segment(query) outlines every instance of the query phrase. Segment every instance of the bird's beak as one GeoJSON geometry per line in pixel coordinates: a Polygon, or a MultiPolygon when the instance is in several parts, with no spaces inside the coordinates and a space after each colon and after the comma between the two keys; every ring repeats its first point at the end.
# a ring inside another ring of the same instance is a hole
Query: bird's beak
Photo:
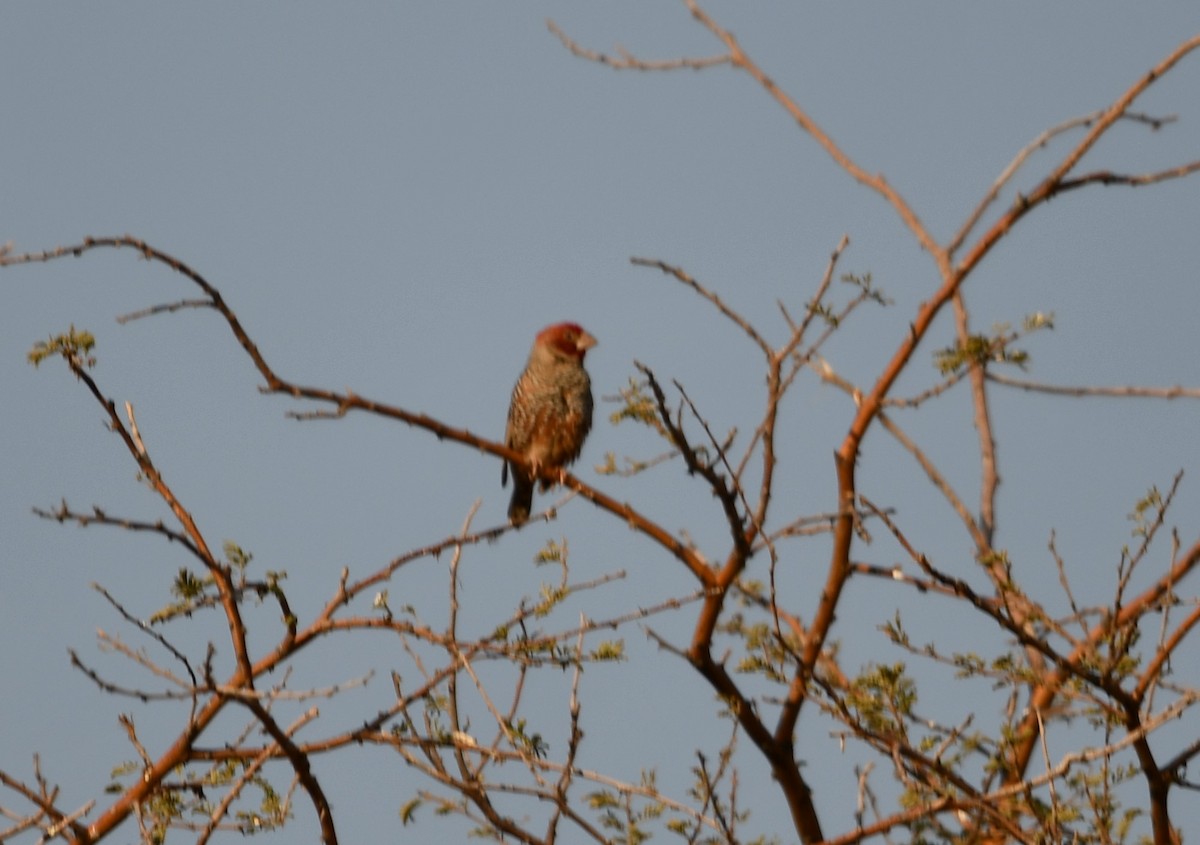
{"type": "Polygon", "coordinates": [[[595,337],[584,330],[576,341],[576,348],[580,353],[584,353],[589,349],[597,345],[598,342],[595,337]]]}

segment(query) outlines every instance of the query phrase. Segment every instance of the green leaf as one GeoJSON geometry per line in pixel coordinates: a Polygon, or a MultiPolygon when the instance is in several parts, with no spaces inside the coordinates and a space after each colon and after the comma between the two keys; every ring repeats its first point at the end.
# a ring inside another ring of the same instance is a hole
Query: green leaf
{"type": "Polygon", "coordinates": [[[417,810],[423,803],[420,798],[413,798],[402,807],[399,814],[403,825],[407,826],[410,823],[415,823],[415,814],[417,810]]]}
{"type": "Polygon", "coordinates": [[[34,344],[26,359],[36,367],[46,358],[56,355],[60,355],[77,366],[90,368],[96,364],[96,358],[90,354],[95,347],[95,339],[91,332],[76,330],[72,323],[67,333],[52,336],[46,341],[40,341],[34,344]]]}

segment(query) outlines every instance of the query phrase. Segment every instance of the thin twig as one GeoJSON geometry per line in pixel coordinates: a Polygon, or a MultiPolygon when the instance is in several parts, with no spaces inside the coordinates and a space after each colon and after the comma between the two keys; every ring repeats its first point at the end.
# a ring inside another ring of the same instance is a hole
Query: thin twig
{"type": "Polygon", "coordinates": [[[623,48],[617,48],[618,56],[613,56],[584,48],[564,33],[553,20],[547,19],[547,27],[573,55],[618,70],[665,71],[680,69],[698,70],[723,64],[727,64],[731,61],[729,55],[721,55],[703,58],[681,58],[666,60],[648,60],[636,58],[623,48]]]}
{"type": "Polygon", "coordinates": [[[1200,388],[1186,388],[1178,385],[1170,387],[1120,386],[1070,386],[1052,385],[1029,381],[990,371],[985,374],[988,380],[1002,385],[1033,392],[1075,397],[1140,398],[1174,399],[1179,398],[1200,398],[1200,388]]]}

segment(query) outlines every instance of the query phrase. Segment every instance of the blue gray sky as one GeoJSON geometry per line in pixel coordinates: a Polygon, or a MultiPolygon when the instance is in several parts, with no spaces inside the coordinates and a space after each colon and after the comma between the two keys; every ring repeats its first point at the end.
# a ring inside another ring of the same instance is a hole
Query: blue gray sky
{"type": "MultiPolygon", "coordinates": [[[[681,265],[779,343],[787,336],[776,302],[799,314],[843,233],[851,239],[839,271],[870,274],[896,304],[859,313],[826,349],[838,372],[869,386],[938,282],[932,265],[887,205],[841,172],[750,79],[727,68],[654,74],[615,71],[572,57],[545,27],[548,16],[586,47],[653,58],[715,55],[721,47],[674,2],[62,4],[9,0],[0,11],[0,240],[23,252],[128,232],[190,264],[220,289],[278,373],[301,383],[357,391],[499,439],[511,388],[538,328],[562,319],[578,320],[601,341],[587,361],[598,398],[615,395],[641,362],[682,383],[717,431],[753,431],[762,395],[761,357],[737,330],[689,290],[628,260],[645,256],[681,265]]],[[[141,676],[96,645],[97,628],[142,643],[88,584],[101,583],[141,617],[161,607],[183,556],[151,538],[44,523],[29,510],[60,502],[146,520],[169,516],[144,486],[96,404],[56,361],[34,369],[24,359],[33,342],[74,325],[97,334],[98,382],[115,400],[133,402],[149,452],[212,541],[235,540],[265,569],[281,570],[302,620],[329,599],[343,565],[359,575],[457,530],[476,499],[478,527],[500,523],[506,502],[497,461],[380,418],[295,423],[285,399],[259,396],[257,375],[215,314],[191,311],[118,325],[115,315],[192,295],[183,279],[124,251],[4,271],[0,280],[0,612],[6,645],[0,651],[0,768],[28,777],[33,752],[72,808],[99,794],[113,764],[131,756],[116,716],[134,712],[149,748],[168,739],[172,724],[132,702],[104,696],[68,663],[68,649],[130,683],[141,676]]],[[[941,240],[950,236],[1016,152],[1045,128],[1106,106],[1200,24],[1189,4],[711,3],[705,6],[866,171],[884,173],[941,240]]],[[[1059,384],[1198,384],[1193,321],[1198,311],[1200,184],[1194,179],[1145,188],[1095,188],[1064,195],[1024,220],[966,286],[977,328],[1053,311],[1057,328],[1030,340],[1031,377],[1059,384]]],[[[1053,529],[1083,603],[1107,600],[1134,501],[1186,471],[1173,516],[1190,543],[1200,506],[1195,404],[1053,399],[998,391],[994,410],[1002,474],[996,544],[1010,551],[1019,575],[1061,604],[1047,542],[1053,529]]],[[[630,627],[628,664],[588,669],[583,681],[586,765],[629,780],[656,764],[664,787],[681,796],[698,746],[712,753],[724,735],[710,691],[630,627]]],[[[619,570],[627,577],[572,606],[556,622],[615,614],[690,589],[680,566],[582,501],[572,501],[554,521],[466,553],[460,573],[466,619],[483,634],[554,575],[531,562],[547,538],[570,539],[572,574],[581,581],[619,570]]],[[[579,475],[719,555],[724,540],[715,503],[674,463],[636,480],[597,475],[605,453],[649,457],[661,447],[646,431],[606,422],[615,406],[602,401],[579,475]]],[[[784,411],[777,520],[834,506],[833,453],[854,411],[844,395],[810,377],[799,382],[784,411]]],[[[1139,111],[1181,118],[1160,130],[1121,125],[1083,161],[1083,168],[1137,173],[1195,160],[1200,150],[1200,68],[1194,55],[1138,102],[1139,111]]],[[[862,483],[946,569],[975,577],[968,538],[906,454],[876,430],[864,445],[862,483]]],[[[395,828],[397,810],[422,782],[385,751],[356,751],[319,760],[345,841],[374,841],[395,828]]],[[[904,606],[919,639],[956,636],[974,621],[877,585],[853,583],[854,601],[835,633],[850,664],[898,659],[874,627],[904,606]]],[[[901,420],[973,504],[978,474],[969,406],[962,391],[901,420]]],[[[853,766],[818,720],[800,737],[830,833],[852,827],[853,766]]],[[[332,644],[305,657],[294,685],[335,683],[403,663],[393,644],[362,639],[360,653],[332,644]]],[[[446,558],[406,569],[390,595],[444,624],[446,558]]],[[[741,755],[751,830],[793,838],[764,766],[741,755]]],[[[784,577],[799,612],[810,613],[825,572],[823,542],[791,547],[784,577]]],[[[314,736],[387,705],[391,685],[378,674],[364,692],[324,708],[314,736]]],[[[946,314],[896,391],[913,394],[936,380],[931,354],[953,334],[946,314]]],[[[554,754],[563,748],[564,686],[548,680],[537,704],[554,754]]],[[[1029,188],[1078,135],[1035,155],[1013,188],[1029,188]]],[[[927,708],[944,717],[972,687],[930,686],[927,708]]],[[[902,553],[880,536],[855,557],[891,565],[902,553]]],[[[1163,751],[1197,737],[1195,717],[1162,740],[1163,751]]],[[[194,621],[179,634],[200,644],[223,633],[194,621]]],[[[295,830],[314,839],[310,808],[299,803],[295,830]]],[[[687,619],[649,623],[681,642],[687,619]]],[[[254,645],[265,649],[275,620],[264,610],[254,645]]],[[[1146,564],[1148,580],[1170,559],[1166,542],[1146,564]]],[[[970,631],[982,650],[1004,647],[995,633],[970,631]]],[[[418,830],[432,839],[445,823],[426,813],[418,830]]],[[[1174,668],[1195,684],[1194,648],[1174,668]]]]}

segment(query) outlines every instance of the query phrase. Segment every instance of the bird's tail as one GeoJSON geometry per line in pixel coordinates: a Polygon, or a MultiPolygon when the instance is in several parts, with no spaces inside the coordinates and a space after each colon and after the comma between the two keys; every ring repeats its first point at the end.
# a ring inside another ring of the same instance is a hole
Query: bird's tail
{"type": "Polygon", "coordinates": [[[508,511],[508,515],[511,525],[521,525],[528,519],[531,508],[534,489],[534,483],[533,479],[518,471],[513,471],[514,488],[508,511]]]}

